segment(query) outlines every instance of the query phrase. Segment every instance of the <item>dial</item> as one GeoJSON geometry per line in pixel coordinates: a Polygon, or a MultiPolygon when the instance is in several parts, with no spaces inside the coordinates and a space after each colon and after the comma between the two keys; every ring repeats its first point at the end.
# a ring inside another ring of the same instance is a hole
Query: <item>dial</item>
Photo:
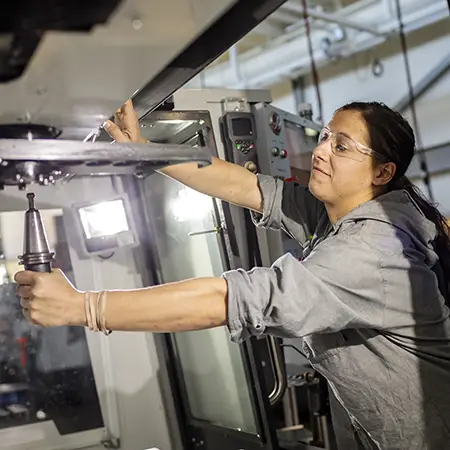
{"type": "Polygon", "coordinates": [[[280,133],[282,125],[282,121],[280,116],[276,112],[272,112],[270,116],[269,121],[269,125],[273,132],[273,133],[278,135],[280,133]]]}

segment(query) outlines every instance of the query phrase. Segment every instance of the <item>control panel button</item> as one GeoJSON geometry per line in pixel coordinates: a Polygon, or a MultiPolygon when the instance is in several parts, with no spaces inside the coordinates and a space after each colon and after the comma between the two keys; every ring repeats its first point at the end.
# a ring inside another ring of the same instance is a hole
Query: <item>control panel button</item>
{"type": "Polygon", "coordinates": [[[249,140],[236,140],[235,142],[235,146],[236,150],[241,152],[245,154],[250,153],[248,152],[254,149],[254,142],[249,140]]]}
{"type": "Polygon", "coordinates": [[[252,161],[248,161],[244,164],[244,168],[248,170],[253,173],[255,173],[257,171],[257,167],[255,163],[252,161]]]}
{"type": "Polygon", "coordinates": [[[280,149],[277,147],[273,147],[272,150],[272,155],[276,157],[279,156],[280,152],[280,149]]]}
{"type": "Polygon", "coordinates": [[[281,149],[279,155],[280,153],[280,157],[282,158],[286,158],[287,156],[287,151],[285,149],[281,149]]]}

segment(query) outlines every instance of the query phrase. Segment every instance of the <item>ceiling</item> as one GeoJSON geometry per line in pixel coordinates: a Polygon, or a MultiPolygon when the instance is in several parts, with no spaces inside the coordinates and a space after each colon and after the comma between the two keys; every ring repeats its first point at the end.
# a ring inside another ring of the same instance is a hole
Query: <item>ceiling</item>
{"type": "MultiPolygon", "coordinates": [[[[125,0],[105,26],[97,26],[91,33],[47,33],[29,65],[25,75],[16,81],[0,85],[0,124],[32,122],[64,129],[62,139],[82,139],[97,126],[138,89],[142,87],[216,19],[234,4],[237,0],[125,0]]],[[[265,87],[310,71],[310,65],[301,0],[288,0],[285,4],[252,31],[188,85],[195,87],[212,87],[245,88],[265,87]]],[[[397,22],[393,14],[393,0],[308,0],[308,8],[311,24],[314,55],[318,65],[329,64],[334,54],[344,57],[384,42],[397,29],[397,22]],[[323,47],[326,40],[329,47],[323,47]]],[[[408,30],[420,28],[448,16],[447,0],[400,0],[408,30]]]]}
{"type": "MultiPolygon", "coordinates": [[[[291,79],[310,72],[310,59],[304,19],[303,0],[289,0],[276,11],[199,76],[190,83],[190,87],[258,88],[271,86],[285,79],[291,79]]],[[[314,58],[319,67],[333,62],[338,58],[344,58],[379,45],[398,33],[398,21],[396,13],[395,0],[308,0],[307,5],[314,58]]],[[[447,0],[400,0],[400,4],[406,33],[428,26],[441,20],[450,20],[447,0]]]]}

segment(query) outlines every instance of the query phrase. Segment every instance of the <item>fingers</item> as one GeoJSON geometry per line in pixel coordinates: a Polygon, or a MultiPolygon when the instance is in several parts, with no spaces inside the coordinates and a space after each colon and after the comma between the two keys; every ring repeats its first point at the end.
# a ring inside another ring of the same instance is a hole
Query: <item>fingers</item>
{"type": "Polygon", "coordinates": [[[119,126],[113,122],[109,120],[108,120],[102,125],[105,130],[110,136],[113,139],[117,142],[130,142],[130,141],[129,137],[124,134],[119,126]]]}
{"type": "Polygon", "coordinates": [[[27,321],[35,325],[39,325],[43,326],[44,325],[40,323],[39,316],[36,312],[30,309],[22,309],[22,312],[27,321]]]}
{"type": "Polygon", "coordinates": [[[103,125],[104,128],[112,138],[119,142],[138,142],[140,143],[147,142],[146,139],[142,138],[140,134],[140,126],[138,118],[131,99],[128,99],[122,107],[115,112],[114,117],[114,122],[107,120],[103,125]]]}
{"type": "Polygon", "coordinates": [[[36,272],[28,271],[20,271],[15,274],[14,279],[19,285],[31,285],[35,283],[36,278],[37,274],[36,272]]]}
{"type": "Polygon", "coordinates": [[[17,289],[17,295],[23,298],[31,299],[33,296],[32,291],[32,287],[27,285],[21,286],[20,284],[17,289]]]}
{"type": "Polygon", "coordinates": [[[31,309],[31,307],[30,300],[22,297],[20,300],[20,304],[22,308],[27,310],[31,309]]]}
{"type": "Polygon", "coordinates": [[[138,118],[131,99],[128,99],[119,111],[118,116],[119,120],[121,120],[121,127],[124,134],[129,137],[130,140],[134,142],[139,142],[140,138],[140,127],[138,118]]]}
{"type": "Polygon", "coordinates": [[[131,99],[128,99],[120,109],[122,120],[132,120],[136,122],[137,123],[138,122],[138,118],[131,99]]]}

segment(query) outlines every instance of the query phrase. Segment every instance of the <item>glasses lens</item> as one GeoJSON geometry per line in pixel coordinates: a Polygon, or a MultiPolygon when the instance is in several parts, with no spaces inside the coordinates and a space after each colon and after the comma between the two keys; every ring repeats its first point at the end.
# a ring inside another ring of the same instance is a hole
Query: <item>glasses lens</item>
{"type": "Polygon", "coordinates": [[[329,130],[327,128],[323,128],[320,133],[318,139],[318,143],[321,144],[329,139],[331,134],[329,130]]]}
{"type": "Polygon", "coordinates": [[[353,140],[342,134],[337,133],[333,135],[332,146],[332,150],[334,154],[345,157],[350,158],[357,161],[363,161],[364,156],[358,149],[357,144],[353,140]]]}

